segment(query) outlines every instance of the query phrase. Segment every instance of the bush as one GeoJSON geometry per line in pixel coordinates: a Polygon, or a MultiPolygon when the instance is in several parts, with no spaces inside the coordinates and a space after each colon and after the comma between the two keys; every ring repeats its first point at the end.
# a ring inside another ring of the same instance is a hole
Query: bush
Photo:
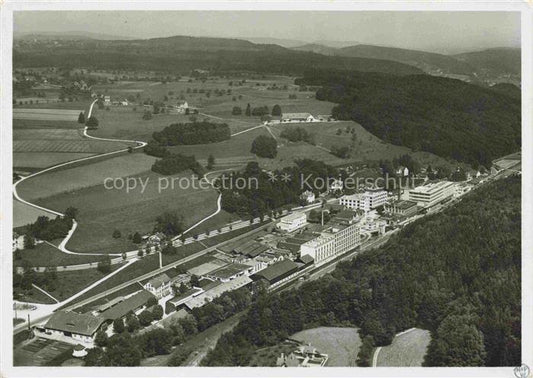
{"type": "Polygon", "coordinates": [[[139,314],[138,319],[140,324],[145,327],[149,325],[150,325],[153,320],[153,316],[151,312],[147,310],[145,310],[139,314]]]}
{"type": "Polygon", "coordinates": [[[238,106],[234,106],[232,110],[232,115],[241,115],[242,113],[242,108],[238,106]]]}
{"type": "Polygon", "coordinates": [[[95,129],[98,127],[99,123],[97,118],[93,116],[91,116],[86,122],[86,126],[90,129],[95,129]]]}
{"type": "Polygon", "coordinates": [[[107,274],[111,272],[111,260],[109,256],[106,256],[104,260],[100,261],[97,266],[97,270],[104,274],[107,274]]]}
{"type": "Polygon", "coordinates": [[[269,158],[275,158],[277,154],[277,141],[273,138],[269,136],[263,135],[259,135],[261,136],[256,137],[252,143],[251,153],[255,154],[260,157],[269,158]]]}
{"type": "Polygon", "coordinates": [[[121,232],[117,229],[116,228],[113,232],[112,237],[116,239],[120,238],[121,236],[121,232]]]}

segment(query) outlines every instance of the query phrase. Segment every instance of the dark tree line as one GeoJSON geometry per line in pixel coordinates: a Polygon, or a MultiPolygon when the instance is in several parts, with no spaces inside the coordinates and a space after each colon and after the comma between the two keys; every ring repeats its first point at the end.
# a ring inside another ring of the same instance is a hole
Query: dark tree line
{"type": "Polygon", "coordinates": [[[316,99],[330,101],[339,104],[332,109],[333,118],[343,120],[353,120],[359,123],[370,132],[387,142],[433,153],[437,155],[468,163],[475,167],[482,165],[489,168],[493,159],[511,153],[521,148],[521,104],[518,98],[456,80],[424,75],[396,76],[376,73],[360,73],[332,72],[314,70],[306,72],[303,79],[297,79],[296,83],[323,85],[316,93],[316,99]]]}
{"type": "Polygon", "coordinates": [[[230,139],[231,133],[229,126],[224,123],[212,123],[203,121],[205,122],[183,123],[173,124],[165,128],[159,132],[153,132],[152,138],[162,146],[187,145],[214,143],[230,139]]]}
{"type": "Polygon", "coordinates": [[[226,211],[244,216],[258,216],[270,214],[290,204],[300,205],[300,194],[307,189],[317,193],[327,190],[326,185],[322,186],[322,183],[337,177],[338,173],[335,168],[320,161],[308,159],[300,159],[295,161],[295,165],[274,171],[275,181],[265,172],[260,169],[258,163],[254,162],[249,163],[243,171],[226,174],[222,178],[224,185],[219,185],[222,196],[222,208],[226,211]],[[251,184],[240,190],[237,182],[242,180],[251,184]],[[282,180],[283,176],[291,178],[288,180],[282,180]],[[313,185],[317,179],[317,186],[313,185]]]}
{"type": "Polygon", "coordinates": [[[305,128],[299,127],[287,127],[282,130],[280,134],[281,137],[293,142],[303,141],[313,145],[315,144],[314,134],[308,132],[305,128]]]}
{"type": "Polygon", "coordinates": [[[261,135],[252,140],[251,153],[255,154],[260,157],[269,158],[275,158],[277,154],[277,141],[272,137],[265,135],[261,135]]]}
{"type": "Polygon", "coordinates": [[[247,314],[233,331],[223,335],[214,350],[209,353],[203,363],[210,366],[244,366],[248,364],[255,349],[276,344],[298,331],[319,326],[358,326],[364,342],[359,358],[360,365],[368,362],[371,347],[389,344],[397,332],[413,327],[431,330],[432,339],[424,362],[425,366],[518,366],[521,360],[521,184],[518,177],[510,177],[492,183],[469,194],[457,205],[408,225],[377,250],[363,252],[351,261],[340,263],[332,274],[279,294],[263,294],[257,297],[247,314]]]}

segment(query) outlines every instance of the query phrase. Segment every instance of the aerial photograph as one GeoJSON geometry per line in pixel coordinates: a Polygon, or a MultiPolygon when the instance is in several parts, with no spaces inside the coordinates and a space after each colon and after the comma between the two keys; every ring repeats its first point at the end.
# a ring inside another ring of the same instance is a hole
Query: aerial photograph
{"type": "Polygon", "coordinates": [[[12,312],[12,366],[31,367],[36,378],[40,367],[78,367],[209,367],[304,368],[459,367],[519,367],[522,362],[522,218],[521,205],[522,113],[521,12],[382,11],[40,10],[13,11],[12,66],[12,191],[12,253],[3,251],[12,264],[12,307],[3,310],[6,321],[12,312]]]}

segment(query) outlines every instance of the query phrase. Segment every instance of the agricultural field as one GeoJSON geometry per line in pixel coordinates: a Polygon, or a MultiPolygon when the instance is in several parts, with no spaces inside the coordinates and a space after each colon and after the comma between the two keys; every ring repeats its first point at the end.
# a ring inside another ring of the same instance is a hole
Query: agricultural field
{"type": "Polygon", "coordinates": [[[73,349],[73,345],[59,341],[40,338],[36,338],[14,349],[14,353],[13,360],[14,366],[49,366],[57,358],[63,355],[67,354],[71,355],[73,349]]]}
{"type": "Polygon", "coordinates": [[[33,102],[33,104],[27,102],[26,100],[24,104],[19,105],[19,103],[15,104],[13,111],[21,109],[32,109],[45,110],[49,109],[60,110],[68,110],[77,111],[76,121],[80,111],[86,111],[87,115],[88,104],[92,103],[92,98],[88,98],[76,101],[68,102],[70,101],[56,101],[54,98],[48,100],[45,98],[38,102],[39,103],[33,102]]]}
{"type": "Polygon", "coordinates": [[[30,171],[39,170],[62,163],[96,155],[94,153],[64,152],[13,152],[13,167],[19,170],[29,169],[30,171]]]}
{"type": "Polygon", "coordinates": [[[17,228],[34,222],[40,216],[46,216],[50,218],[55,218],[56,215],[33,207],[13,199],[13,228],[17,228]]]}
{"type": "Polygon", "coordinates": [[[54,109],[40,108],[36,109],[32,108],[13,108],[13,119],[36,120],[64,121],[77,121],[79,114],[83,111],[84,107],[74,109],[54,109]]]}
{"type": "Polygon", "coordinates": [[[309,343],[316,348],[321,353],[328,354],[329,357],[326,366],[331,367],[351,367],[356,366],[355,362],[358,354],[361,343],[357,328],[327,327],[320,327],[302,331],[295,334],[290,337],[303,343],[309,343]]]}
{"type": "Polygon", "coordinates": [[[411,331],[405,333],[394,337],[391,345],[383,347],[379,353],[377,360],[377,367],[421,367],[431,338],[429,331],[415,328],[411,331]]]}

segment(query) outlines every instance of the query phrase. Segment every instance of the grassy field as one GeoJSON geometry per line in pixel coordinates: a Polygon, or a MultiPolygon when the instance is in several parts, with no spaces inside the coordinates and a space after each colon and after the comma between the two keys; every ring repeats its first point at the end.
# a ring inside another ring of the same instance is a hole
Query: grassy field
{"type": "MultiPolygon", "coordinates": [[[[71,271],[57,272],[57,289],[49,292],[53,297],[61,301],[66,299],[77,293],[88,286],[102,278],[106,275],[95,269],[86,269],[79,271],[71,271]]],[[[112,266],[113,271],[117,269],[122,265],[118,264],[112,266]]]]}
{"type": "Polygon", "coordinates": [[[40,291],[34,288],[30,289],[25,295],[19,296],[22,292],[14,287],[13,292],[14,298],[22,302],[34,303],[45,304],[55,304],[56,302],[48,296],[40,291]]]}
{"type": "MultiPolygon", "coordinates": [[[[38,109],[42,110],[51,109],[56,109],[75,110],[79,113],[80,111],[84,111],[87,109],[87,105],[93,101],[89,98],[86,99],[78,101],[68,102],[58,102],[52,101],[48,102],[42,102],[30,104],[16,105],[14,106],[14,110],[23,109],[38,109]]],[[[76,119],[77,121],[77,114],[76,119]]]]}
{"type": "Polygon", "coordinates": [[[28,261],[33,267],[60,266],[73,265],[94,262],[96,267],[96,261],[101,260],[101,257],[88,255],[75,255],[63,253],[55,247],[45,242],[37,244],[34,249],[26,249],[18,251],[17,254],[21,259],[14,259],[13,264],[15,266],[22,266],[22,261],[28,261]]]}
{"type": "Polygon", "coordinates": [[[400,336],[395,337],[390,345],[382,348],[377,359],[377,367],[418,367],[422,366],[423,360],[428,346],[431,339],[430,332],[426,330],[419,329],[415,329],[400,336]]]}
{"type": "Polygon", "coordinates": [[[20,202],[16,200],[13,200],[13,228],[15,228],[29,224],[34,222],[38,217],[43,215],[51,218],[55,218],[54,214],[41,210],[37,209],[33,207],[20,202]]]}
{"type": "Polygon", "coordinates": [[[37,120],[13,119],[13,132],[14,134],[22,130],[33,129],[31,130],[48,129],[68,129],[72,130],[74,129],[83,128],[83,125],[73,121],[65,121],[37,120]]]}
{"type": "Polygon", "coordinates": [[[108,177],[122,177],[134,175],[149,170],[156,158],[148,156],[144,154],[128,154],[97,162],[97,163],[54,171],[37,176],[26,181],[20,184],[18,188],[19,193],[24,199],[33,200],[44,198],[66,192],[97,185],[103,185],[104,180],[108,177]]]}
{"type": "Polygon", "coordinates": [[[13,362],[13,366],[46,366],[52,363],[57,359],[64,355],[72,353],[73,345],[62,342],[40,338],[36,338],[14,349],[13,362]]]}
{"type": "MultiPolygon", "coordinates": [[[[81,252],[91,252],[114,253],[132,250],[138,248],[126,237],[138,231],[142,234],[152,232],[156,217],[167,211],[174,211],[182,216],[185,226],[189,226],[215,211],[218,193],[213,189],[192,188],[176,188],[159,191],[159,180],[162,176],[149,171],[139,175],[131,176],[148,183],[143,191],[139,183],[136,190],[130,191],[115,189],[108,190],[102,184],[70,191],[46,198],[38,201],[42,206],[60,211],[70,206],[74,206],[79,209],[78,228],[66,246],[73,250],[81,252]],[[122,234],[121,238],[113,238],[112,233],[117,228],[122,234]]],[[[171,176],[172,180],[181,178],[189,180],[191,176],[184,174],[171,176]]]]}
{"type": "Polygon", "coordinates": [[[331,367],[351,367],[356,366],[355,363],[361,344],[357,328],[322,327],[310,329],[299,332],[290,337],[304,343],[309,343],[316,348],[321,353],[328,354],[329,358],[327,362],[326,366],[331,367]]]}

